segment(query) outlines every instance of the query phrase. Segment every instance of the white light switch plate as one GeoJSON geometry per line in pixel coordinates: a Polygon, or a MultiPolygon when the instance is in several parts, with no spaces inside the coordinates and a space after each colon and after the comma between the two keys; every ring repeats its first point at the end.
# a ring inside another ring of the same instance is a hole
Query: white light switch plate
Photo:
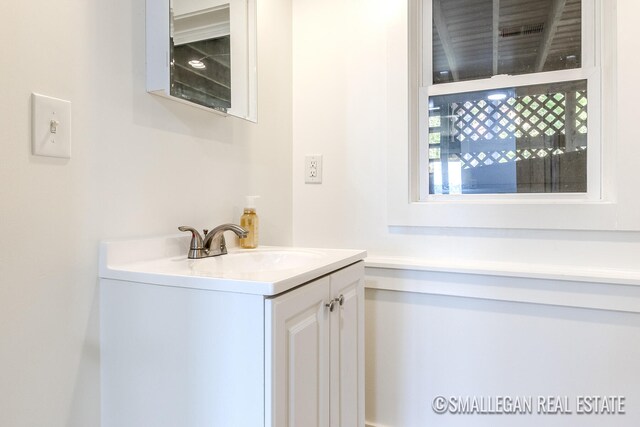
{"type": "Polygon", "coordinates": [[[65,158],[70,158],[71,144],[71,102],[34,93],[32,95],[32,153],[35,155],[65,158]]]}

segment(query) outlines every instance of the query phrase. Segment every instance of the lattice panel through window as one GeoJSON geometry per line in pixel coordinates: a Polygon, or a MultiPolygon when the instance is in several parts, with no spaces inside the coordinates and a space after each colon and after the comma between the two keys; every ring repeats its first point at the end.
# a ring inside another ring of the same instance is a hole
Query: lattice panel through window
{"type": "MultiPolygon", "coordinates": [[[[538,149],[506,150],[499,151],[457,154],[450,154],[450,161],[460,161],[462,169],[466,169],[510,162],[515,162],[525,160],[545,158],[564,154],[567,150],[559,148],[542,148],[538,149]]],[[[586,147],[580,147],[579,150],[586,150],[586,147]]]]}
{"type": "Polygon", "coordinates": [[[576,94],[576,112],[575,127],[578,134],[587,134],[587,98],[586,91],[577,91],[576,94]]]}
{"type": "MultiPolygon", "coordinates": [[[[520,97],[511,97],[504,100],[488,101],[484,99],[470,100],[460,103],[452,103],[450,107],[454,117],[453,135],[460,143],[468,140],[477,141],[503,140],[522,137],[535,138],[541,136],[552,136],[566,133],[565,125],[567,118],[566,109],[567,102],[565,93],[559,93],[527,95],[520,97]]],[[[577,132],[583,134],[587,133],[587,100],[586,91],[576,91],[575,123],[577,132]]]]}

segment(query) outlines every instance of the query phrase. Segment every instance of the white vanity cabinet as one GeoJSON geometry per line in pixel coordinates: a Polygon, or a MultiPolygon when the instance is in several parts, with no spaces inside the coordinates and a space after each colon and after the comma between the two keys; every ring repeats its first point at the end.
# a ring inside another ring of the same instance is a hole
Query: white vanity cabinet
{"type": "Polygon", "coordinates": [[[207,278],[202,272],[209,262],[230,262],[230,258],[202,263],[174,258],[119,264],[119,256],[107,254],[101,256],[100,301],[101,342],[100,346],[102,418],[102,427],[227,427],[364,427],[363,262],[364,252],[337,252],[330,271],[315,269],[322,272],[313,278],[307,275],[311,267],[298,271],[304,280],[300,285],[292,279],[274,280],[268,285],[256,281],[256,292],[251,294],[251,282],[207,278]],[[167,273],[169,263],[182,263],[198,272],[192,275],[167,273]],[[261,290],[286,286],[290,288],[268,295],[261,290]],[[326,306],[333,300],[333,312],[326,306]],[[237,284],[241,292],[232,291],[237,284]]]}
{"type": "Polygon", "coordinates": [[[364,316],[363,263],[360,262],[279,297],[266,301],[266,315],[268,328],[271,332],[270,347],[267,352],[268,386],[271,390],[272,405],[266,416],[271,419],[271,426],[338,427],[364,426],[364,316]]]}

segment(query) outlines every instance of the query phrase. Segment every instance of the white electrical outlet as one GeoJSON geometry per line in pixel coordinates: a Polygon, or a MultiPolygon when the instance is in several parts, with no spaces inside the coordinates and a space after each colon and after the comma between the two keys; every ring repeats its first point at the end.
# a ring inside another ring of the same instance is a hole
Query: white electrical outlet
{"type": "Polygon", "coordinates": [[[71,144],[71,102],[34,93],[32,93],[32,151],[34,155],[53,157],[70,158],[71,144]]]}
{"type": "Polygon", "coordinates": [[[314,184],[322,183],[322,155],[311,155],[305,157],[305,183],[316,183],[314,184]]]}

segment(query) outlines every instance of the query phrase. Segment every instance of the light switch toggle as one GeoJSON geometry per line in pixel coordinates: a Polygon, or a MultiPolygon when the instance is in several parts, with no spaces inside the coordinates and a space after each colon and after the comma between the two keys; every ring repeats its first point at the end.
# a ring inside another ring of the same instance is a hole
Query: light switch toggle
{"type": "Polygon", "coordinates": [[[71,103],[68,101],[34,93],[32,95],[32,151],[34,155],[65,158],[70,158],[71,144],[71,103]]]}
{"type": "Polygon", "coordinates": [[[57,133],[57,129],[60,123],[58,120],[52,119],[50,122],[50,133],[55,134],[57,133]]]}

